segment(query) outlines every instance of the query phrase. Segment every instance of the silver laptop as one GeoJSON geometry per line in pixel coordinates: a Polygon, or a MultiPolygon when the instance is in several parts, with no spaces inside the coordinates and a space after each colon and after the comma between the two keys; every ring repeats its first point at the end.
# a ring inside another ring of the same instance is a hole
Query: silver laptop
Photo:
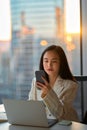
{"type": "Polygon", "coordinates": [[[41,101],[32,101],[34,100],[27,101],[23,100],[9,99],[3,99],[3,103],[5,107],[6,112],[8,120],[8,121],[10,124],[23,125],[35,126],[44,127],[49,127],[55,124],[56,122],[57,124],[57,120],[55,119],[50,120],[50,121],[48,120],[46,115],[45,106],[43,102],[41,101]]]}

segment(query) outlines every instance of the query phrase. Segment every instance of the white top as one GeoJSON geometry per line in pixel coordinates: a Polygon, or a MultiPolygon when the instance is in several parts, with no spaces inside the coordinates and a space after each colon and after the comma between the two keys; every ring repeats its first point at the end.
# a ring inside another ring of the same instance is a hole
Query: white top
{"type": "Polygon", "coordinates": [[[46,106],[47,117],[50,118],[58,118],[59,120],[63,119],[67,120],[78,121],[78,117],[76,112],[72,105],[75,98],[78,87],[77,83],[71,80],[65,80],[60,77],[59,76],[56,80],[54,85],[47,95],[42,99],[41,96],[41,90],[38,90],[36,86],[36,80],[35,78],[33,79],[31,89],[29,95],[29,100],[43,100],[46,106]]]}

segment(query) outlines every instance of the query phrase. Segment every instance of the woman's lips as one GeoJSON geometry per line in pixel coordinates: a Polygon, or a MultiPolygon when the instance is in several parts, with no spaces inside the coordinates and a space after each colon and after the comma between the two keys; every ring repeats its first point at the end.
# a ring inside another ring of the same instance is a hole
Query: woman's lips
{"type": "Polygon", "coordinates": [[[53,71],[53,69],[46,69],[49,71],[53,71]]]}

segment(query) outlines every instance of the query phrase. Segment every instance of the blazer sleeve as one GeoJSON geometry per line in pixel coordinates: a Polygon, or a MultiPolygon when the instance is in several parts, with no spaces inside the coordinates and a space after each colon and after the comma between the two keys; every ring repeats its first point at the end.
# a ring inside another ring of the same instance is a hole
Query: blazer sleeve
{"type": "Polygon", "coordinates": [[[35,100],[36,91],[35,93],[36,90],[34,89],[36,88],[35,85],[35,78],[33,78],[31,85],[31,89],[29,93],[29,97],[28,95],[30,101],[31,100],[35,100]]]}
{"type": "Polygon", "coordinates": [[[71,105],[72,107],[72,102],[73,102],[76,95],[77,90],[78,86],[76,83],[72,83],[74,84],[67,85],[63,90],[60,95],[60,96],[55,92],[54,91],[52,88],[47,95],[43,98],[44,102],[50,111],[56,118],[60,119],[69,113],[70,109],[71,105]]]}

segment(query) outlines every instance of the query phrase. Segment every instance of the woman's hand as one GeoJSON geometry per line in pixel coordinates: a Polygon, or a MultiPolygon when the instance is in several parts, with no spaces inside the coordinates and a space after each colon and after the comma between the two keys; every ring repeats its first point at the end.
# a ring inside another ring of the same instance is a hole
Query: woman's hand
{"type": "Polygon", "coordinates": [[[50,90],[51,88],[49,84],[43,76],[42,78],[44,82],[44,84],[40,83],[41,82],[36,82],[38,88],[41,89],[42,92],[41,97],[44,98],[50,90]]]}

